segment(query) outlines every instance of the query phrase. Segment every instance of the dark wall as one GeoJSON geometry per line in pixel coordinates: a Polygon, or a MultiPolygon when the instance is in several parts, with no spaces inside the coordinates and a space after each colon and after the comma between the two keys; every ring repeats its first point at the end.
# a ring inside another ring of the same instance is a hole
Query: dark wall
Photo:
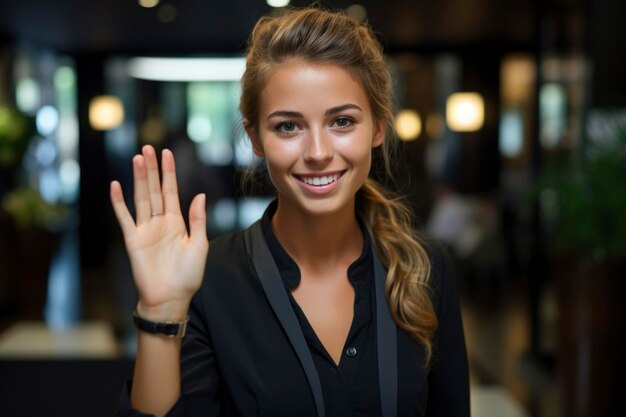
{"type": "Polygon", "coordinates": [[[591,108],[602,107],[626,107],[626,50],[623,45],[626,40],[626,0],[592,0],[590,4],[589,33],[589,52],[592,64],[591,102],[591,108]]]}
{"type": "Polygon", "coordinates": [[[101,220],[110,215],[110,206],[108,198],[108,186],[103,133],[92,129],[89,123],[89,103],[93,97],[103,94],[104,90],[104,80],[103,69],[104,57],[97,55],[75,55],[79,112],[79,131],[80,135],[79,154],[81,168],[80,197],[79,203],[81,224],[80,232],[81,250],[81,261],[83,268],[88,267],[101,266],[106,258],[106,252],[109,236],[108,223],[101,220]]]}

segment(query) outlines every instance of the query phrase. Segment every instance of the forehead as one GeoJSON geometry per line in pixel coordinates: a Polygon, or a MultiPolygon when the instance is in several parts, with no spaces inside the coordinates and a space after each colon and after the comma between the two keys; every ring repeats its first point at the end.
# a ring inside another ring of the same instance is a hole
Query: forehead
{"type": "Polygon", "coordinates": [[[261,93],[260,111],[262,115],[278,110],[298,111],[304,113],[312,113],[349,103],[356,104],[364,110],[369,112],[370,106],[366,93],[359,80],[343,67],[335,64],[321,64],[299,59],[292,59],[281,64],[271,72],[261,93]]]}

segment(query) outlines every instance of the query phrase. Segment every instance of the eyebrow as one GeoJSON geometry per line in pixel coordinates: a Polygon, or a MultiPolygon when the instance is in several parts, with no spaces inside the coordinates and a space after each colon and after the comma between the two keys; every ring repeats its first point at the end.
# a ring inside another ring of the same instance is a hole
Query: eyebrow
{"type": "MultiPolygon", "coordinates": [[[[326,116],[342,112],[342,111],[350,109],[355,109],[361,111],[363,110],[360,107],[354,104],[350,103],[338,106],[329,109],[325,111],[324,115],[326,116]]],[[[279,116],[283,117],[298,118],[302,118],[303,116],[300,112],[288,111],[279,110],[274,112],[273,112],[267,116],[267,120],[268,119],[279,116]]]]}

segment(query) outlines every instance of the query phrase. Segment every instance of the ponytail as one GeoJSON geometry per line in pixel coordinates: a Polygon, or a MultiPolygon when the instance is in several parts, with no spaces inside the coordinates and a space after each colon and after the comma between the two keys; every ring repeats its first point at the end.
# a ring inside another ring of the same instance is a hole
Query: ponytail
{"type": "Polygon", "coordinates": [[[432,340],[438,324],[430,293],[429,279],[431,266],[428,256],[418,237],[413,231],[411,211],[401,199],[390,197],[383,187],[369,177],[357,193],[356,211],[368,230],[373,237],[376,250],[388,272],[385,288],[386,297],[395,323],[415,340],[423,346],[425,353],[425,365],[429,364],[432,356],[433,346],[432,340]]]}

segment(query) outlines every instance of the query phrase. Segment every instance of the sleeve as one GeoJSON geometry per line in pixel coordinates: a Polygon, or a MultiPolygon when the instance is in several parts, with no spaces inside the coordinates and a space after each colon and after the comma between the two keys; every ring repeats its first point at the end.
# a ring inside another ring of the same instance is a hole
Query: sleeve
{"type": "Polygon", "coordinates": [[[431,258],[435,293],[435,303],[439,324],[435,340],[434,353],[429,378],[428,403],[426,416],[431,417],[470,417],[470,412],[468,363],[459,300],[452,266],[452,262],[444,248],[438,247],[431,258]]]}
{"type": "MultiPolygon", "coordinates": [[[[165,417],[217,417],[220,413],[220,403],[218,393],[219,377],[215,360],[215,356],[211,344],[209,335],[203,315],[200,290],[192,300],[189,313],[189,322],[187,332],[181,347],[181,396],[168,412],[165,417]]],[[[129,380],[124,388],[114,417],[147,417],[152,416],[131,408],[130,395],[133,380],[129,380]]]]}

